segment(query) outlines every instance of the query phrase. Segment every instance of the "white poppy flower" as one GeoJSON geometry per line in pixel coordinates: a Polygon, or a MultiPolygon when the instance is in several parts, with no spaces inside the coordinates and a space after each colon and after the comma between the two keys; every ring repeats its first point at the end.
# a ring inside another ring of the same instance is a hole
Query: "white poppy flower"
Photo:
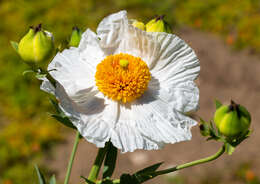
{"type": "Polygon", "coordinates": [[[106,142],[111,141],[113,145],[124,152],[131,152],[137,149],[153,150],[162,148],[165,143],[174,143],[191,139],[190,129],[197,123],[184,114],[198,109],[199,91],[194,82],[198,75],[200,70],[199,62],[193,50],[182,40],[175,35],[161,32],[151,33],[146,32],[132,26],[129,22],[126,11],[120,11],[105,18],[101,21],[97,29],[97,34],[88,29],[83,35],[78,48],[73,47],[57,54],[47,68],[58,83],[55,90],[46,79],[42,85],[42,89],[56,95],[60,102],[60,106],[84,138],[100,147],[104,147],[106,142]]]}

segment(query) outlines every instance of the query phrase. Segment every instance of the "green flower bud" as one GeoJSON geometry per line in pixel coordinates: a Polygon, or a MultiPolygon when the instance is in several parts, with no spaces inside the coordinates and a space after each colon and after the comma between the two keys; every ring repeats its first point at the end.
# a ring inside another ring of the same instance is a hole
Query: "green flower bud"
{"type": "Polygon", "coordinates": [[[234,138],[235,137],[243,134],[247,132],[249,128],[251,121],[251,117],[249,113],[246,108],[242,106],[235,103],[236,102],[231,101],[231,105],[227,106],[223,105],[216,110],[214,117],[214,121],[220,133],[228,137],[234,138]]]}
{"type": "Polygon", "coordinates": [[[132,20],[132,24],[133,26],[138,28],[144,31],[145,31],[145,24],[143,22],[135,20],[132,20]]]}
{"type": "Polygon", "coordinates": [[[41,25],[40,23],[36,28],[31,27],[28,32],[20,41],[18,47],[18,52],[21,57],[25,62],[30,63],[41,63],[41,62],[46,60],[53,54],[54,48],[53,38],[52,34],[46,31],[42,30],[41,25]]]}
{"type": "Polygon", "coordinates": [[[82,33],[82,31],[77,27],[73,27],[73,30],[70,38],[69,45],[70,46],[74,47],[78,47],[79,44],[81,39],[82,33]]]}
{"type": "Polygon", "coordinates": [[[164,16],[164,15],[160,16],[159,16],[153,19],[146,24],[146,31],[149,32],[161,32],[172,33],[171,29],[169,25],[166,21],[163,20],[164,16]]]}

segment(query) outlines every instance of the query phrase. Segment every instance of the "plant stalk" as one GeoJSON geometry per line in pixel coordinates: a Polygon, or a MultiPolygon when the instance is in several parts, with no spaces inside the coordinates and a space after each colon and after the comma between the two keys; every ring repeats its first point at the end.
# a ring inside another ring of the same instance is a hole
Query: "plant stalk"
{"type": "Polygon", "coordinates": [[[220,157],[225,151],[225,145],[223,145],[219,150],[218,152],[213,155],[202,159],[196,160],[191,162],[176,166],[176,167],[171,168],[159,171],[156,171],[154,174],[153,172],[153,177],[151,178],[153,178],[157,176],[165,174],[179,170],[190,167],[200,164],[215,160],[216,159],[220,157]]]}
{"type": "Polygon", "coordinates": [[[75,156],[75,155],[78,145],[80,138],[80,134],[77,130],[74,143],[70,158],[68,166],[66,175],[65,179],[64,184],[68,184],[70,178],[71,172],[72,167],[75,156]]]}
{"type": "Polygon", "coordinates": [[[107,151],[107,144],[104,148],[100,148],[98,151],[98,153],[94,163],[91,169],[88,179],[91,181],[96,182],[96,181],[98,177],[99,172],[103,162],[105,156],[107,151]]]}

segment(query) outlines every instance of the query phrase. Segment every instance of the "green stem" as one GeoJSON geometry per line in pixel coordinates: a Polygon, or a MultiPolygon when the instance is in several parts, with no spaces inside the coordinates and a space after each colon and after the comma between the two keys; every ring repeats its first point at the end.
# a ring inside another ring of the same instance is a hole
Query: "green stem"
{"type": "MultiPolygon", "coordinates": [[[[145,175],[149,175],[151,177],[148,179],[144,181],[146,181],[152,179],[157,176],[165,174],[186,168],[194,166],[200,164],[208,162],[216,159],[220,157],[225,151],[225,145],[223,145],[219,150],[218,152],[211,156],[198,160],[196,160],[191,162],[176,166],[176,167],[171,168],[159,171],[149,173],[145,173],[145,175]]],[[[120,179],[115,179],[117,180],[113,180],[113,184],[118,184],[120,183],[120,179]]]]}
{"type": "Polygon", "coordinates": [[[36,66],[32,66],[32,70],[36,73],[40,72],[39,71],[39,69],[41,74],[45,74],[46,76],[46,77],[53,86],[55,89],[56,87],[56,80],[52,77],[48,71],[41,68],[39,68],[36,66]]]}
{"type": "Polygon", "coordinates": [[[98,177],[99,172],[104,159],[105,155],[107,151],[107,146],[103,147],[105,148],[100,148],[97,155],[96,159],[91,169],[88,179],[91,181],[96,182],[96,181],[98,177]]]}
{"type": "Polygon", "coordinates": [[[70,158],[68,166],[66,175],[65,179],[64,184],[68,184],[70,178],[71,172],[72,167],[75,156],[75,155],[78,145],[80,138],[80,134],[77,130],[74,143],[70,158]]]}
{"type": "Polygon", "coordinates": [[[223,145],[219,151],[213,155],[199,160],[197,160],[187,163],[180,165],[177,166],[172,168],[159,171],[158,171],[154,173],[153,172],[153,176],[152,178],[156,177],[156,176],[165,174],[179,170],[189,167],[190,167],[200,164],[208,162],[216,159],[222,155],[225,151],[225,146],[223,145]]]}
{"type": "Polygon", "coordinates": [[[114,184],[120,184],[120,179],[116,179],[111,182],[114,184]]]}
{"type": "Polygon", "coordinates": [[[46,77],[53,86],[54,87],[56,87],[56,81],[49,73],[48,71],[46,74],[46,77]]]}

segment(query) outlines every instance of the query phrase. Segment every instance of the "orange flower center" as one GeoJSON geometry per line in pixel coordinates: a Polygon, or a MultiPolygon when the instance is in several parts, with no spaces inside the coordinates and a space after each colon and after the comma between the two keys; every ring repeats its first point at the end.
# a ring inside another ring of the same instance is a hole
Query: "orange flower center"
{"type": "Polygon", "coordinates": [[[118,101],[122,101],[123,103],[130,102],[136,99],[142,95],[146,90],[148,86],[151,76],[149,69],[147,65],[141,58],[132,56],[132,55],[120,53],[121,54],[112,55],[108,56],[101,62],[97,66],[95,77],[96,84],[99,90],[106,96],[111,99],[118,101]]]}

